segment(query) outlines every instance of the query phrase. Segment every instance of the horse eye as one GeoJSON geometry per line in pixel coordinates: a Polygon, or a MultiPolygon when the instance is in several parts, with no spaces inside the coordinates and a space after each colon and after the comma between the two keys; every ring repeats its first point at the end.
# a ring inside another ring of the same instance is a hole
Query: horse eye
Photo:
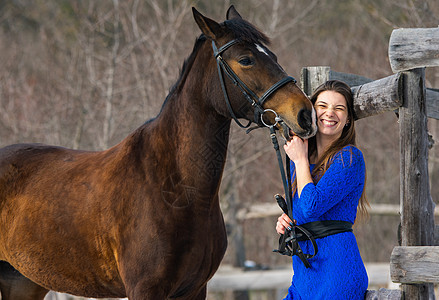
{"type": "Polygon", "coordinates": [[[239,62],[241,65],[246,66],[250,66],[254,64],[253,60],[248,57],[245,57],[241,59],[240,58],[239,62]]]}

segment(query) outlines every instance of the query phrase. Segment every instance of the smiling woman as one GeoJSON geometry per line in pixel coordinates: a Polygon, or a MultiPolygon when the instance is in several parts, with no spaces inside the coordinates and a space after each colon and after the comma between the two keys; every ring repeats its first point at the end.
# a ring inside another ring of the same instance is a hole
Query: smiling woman
{"type": "Polygon", "coordinates": [[[367,202],[364,191],[366,174],[364,161],[361,151],[356,148],[352,92],[349,86],[339,81],[329,81],[317,88],[311,99],[316,110],[318,131],[315,137],[304,141],[295,135],[285,146],[285,150],[291,160],[293,221],[285,213],[278,218],[276,229],[279,234],[289,234],[293,227],[293,222],[310,232],[315,239],[316,246],[309,240],[298,240],[303,253],[312,253],[313,248],[319,250],[317,254],[305,261],[299,256],[293,256],[294,277],[286,299],[363,299],[368,285],[368,277],[358,249],[356,239],[352,231],[352,226],[357,216],[357,206],[362,214],[364,213],[367,202]]]}

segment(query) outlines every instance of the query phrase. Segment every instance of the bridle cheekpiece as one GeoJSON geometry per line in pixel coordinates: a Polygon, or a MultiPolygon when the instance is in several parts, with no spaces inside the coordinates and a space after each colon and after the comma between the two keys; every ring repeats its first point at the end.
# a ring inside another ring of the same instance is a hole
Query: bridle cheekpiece
{"type": "Polygon", "coordinates": [[[287,83],[291,82],[296,83],[296,79],[288,75],[273,85],[259,98],[238,76],[232,69],[228,63],[223,59],[222,54],[227,49],[240,42],[238,39],[234,39],[225,44],[218,49],[216,46],[214,41],[212,41],[212,45],[214,56],[216,60],[219,77],[224,96],[230,115],[241,128],[248,128],[252,122],[254,122],[260,126],[264,126],[269,127],[274,126],[282,120],[275,111],[270,109],[266,110],[262,106],[268,98],[276,91],[287,83]],[[248,125],[244,125],[239,121],[234,112],[229,99],[225,85],[223,73],[224,71],[235,85],[239,87],[244,96],[254,109],[254,113],[255,117],[253,121],[249,121],[248,125]],[[275,113],[275,125],[266,124],[263,120],[263,115],[267,112],[275,113]]]}

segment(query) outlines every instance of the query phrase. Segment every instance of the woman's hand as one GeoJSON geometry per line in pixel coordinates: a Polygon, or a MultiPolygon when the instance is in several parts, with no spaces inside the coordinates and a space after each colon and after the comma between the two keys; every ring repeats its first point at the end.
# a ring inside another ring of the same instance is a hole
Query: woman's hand
{"type": "Polygon", "coordinates": [[[284,145],[284,149],[286,153],[290,159],[295,164],[295,168],[297,181],[297,189],[299,198],[303,189],[308,183],[313,183],[312,178],[310,172],[308,156],[308,140],[303,140],[297,136],[293,136],[293,138],[284,145]]]}
{"type": "MultiPolygon", "coordinates": [[[[279,217],[276,225],[276,229],[277,233],[282,234],[286,233],[285,232],[285,229],[291,230],[293,223],[293,221],[284,213],[279,217]]],[[[296,224],[296,222],[294,219],[294,224],[296,224]]]]}
{"type": "Polygon", "coordinates": [[[284,146],[284,149],[291,161],[293,161],[295,164],[301,160],[308,160],[308,140],[303,140],[299,137],[297,136],[293,136],[291,140],[287,142],[284,146]]]}

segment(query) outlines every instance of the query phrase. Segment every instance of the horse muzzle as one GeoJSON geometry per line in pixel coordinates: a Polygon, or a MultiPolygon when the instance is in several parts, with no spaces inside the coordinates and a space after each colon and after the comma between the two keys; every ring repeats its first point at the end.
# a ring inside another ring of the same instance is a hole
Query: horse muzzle
{"type": "Polygon", "coordinates": [[[303,139],[307,139],[314,136],[317,132],[316,115],[314,108],[312,110],[308,110],[304,109],[300,110],[297,117],[297,124],[288,124],[283,118],[279,123],[283,138],[288,141],[291,140],[294,135],[296,135],[303,139]]]}

